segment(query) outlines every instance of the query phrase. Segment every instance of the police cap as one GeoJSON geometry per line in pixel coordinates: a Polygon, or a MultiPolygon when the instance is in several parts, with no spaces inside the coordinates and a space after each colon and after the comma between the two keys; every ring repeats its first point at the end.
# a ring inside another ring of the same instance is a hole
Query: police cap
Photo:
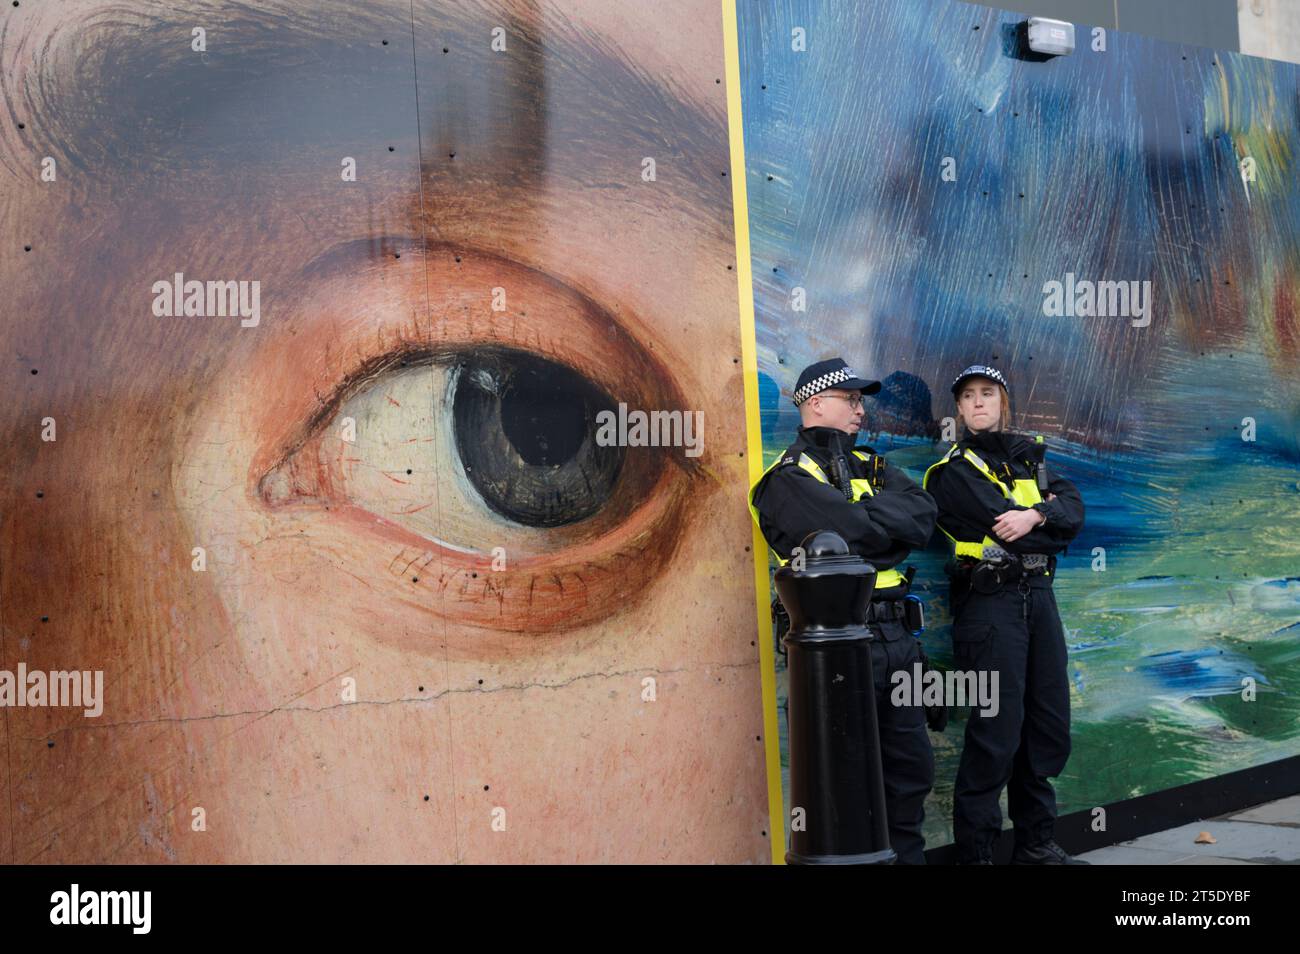
{"type": "Polygon", "coordinates": [[[881,390],[881,382],[862,378],[841,358],[836,357],[809,365],[799,375],[793,395],[793,401],[796,407],[811,397],[825,390],[833,388],[859,391],[865,394],[875,394],[881,390]]]}

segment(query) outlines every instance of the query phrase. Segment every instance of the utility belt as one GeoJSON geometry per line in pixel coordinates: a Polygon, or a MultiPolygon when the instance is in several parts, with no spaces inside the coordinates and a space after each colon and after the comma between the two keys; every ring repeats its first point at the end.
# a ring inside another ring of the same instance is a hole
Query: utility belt
{"type": "Polygon", "coordinates": [[[1054,555],[1042,554],[1014,554],[999,547],[985,546],[984,559],[977,561],[967,559],[956,563],[954,573],[955,579],[968,584],[974,591],[987,595],[999,591],[1002,587],[1037,576],[1050,577],[1055,573],[1056,559],[1054,555]]]}
{"type": "Polygon", "coordinates": [[[903,600],[882,600],[880,601],[873,601],[867,606],[866,622],[881,622],[905,618],[906,611],[903,600]]]}

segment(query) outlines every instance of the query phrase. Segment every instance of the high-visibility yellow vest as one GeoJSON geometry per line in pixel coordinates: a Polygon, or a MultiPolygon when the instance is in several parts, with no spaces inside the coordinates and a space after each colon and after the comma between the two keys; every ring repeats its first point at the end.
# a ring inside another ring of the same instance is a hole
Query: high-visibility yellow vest
{"type": "MultiPolygon", "coordinates": [[[[878,570],[875,586],[875,590],[883,590],[903,585],[905,578],[896,569],[878,570]]],[[[807,453],[801,453],[797,465],[823,483],[830,483],[829,479],[820,466],[807,453]]],[[[760,527],[761,533],[760,515],[754,504],[754,494],[762,480],[784,460],[786,455],[782,454],[780,458],[766,469],[750,490],[749,495],[749,508],[756,526],[760,527]]],[[[851,478],[852,502],[856,502],[865,496],[874,496],[874,491],[868,478],[851,478]]],[[[863,452],[855,450],[854,455],[865,461],[870,461],[869,456],[863,452]]],[[[789,561],[773,551],[780,565],[784,565],[789,561]]]]}
{"type": "MultiPolygon", "coordinates": [[[[962,451],[955,443],[946,455],[928,468],[923,478],[922,487],[928,489],[928,482],[937,468],[960,456],[965,459],[996,486],[1005,498],[1028,508],[1044,501],[1034,478],[1014,478],[1010,492],[1003,481],[998,478],[984,461],[970,449],[962,451]]],[[[940,522],[940,528],[953,544],[955,556],[983,560],[985,546],[1003,549],[1002,544],[986,535],[981,541],[959,540],[947,531],[940,522]]]]}

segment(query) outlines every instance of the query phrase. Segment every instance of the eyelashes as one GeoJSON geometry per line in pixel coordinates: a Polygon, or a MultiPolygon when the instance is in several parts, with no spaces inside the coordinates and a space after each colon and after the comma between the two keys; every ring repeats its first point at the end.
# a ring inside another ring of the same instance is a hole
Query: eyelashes
{"type": "Polygon", "coordinates": [[[256,496],[271,513],[287,507],[316,509],[320,519],[344,520],[363,511],[374,519],[349,521],[355,533],[379,534],[402,548],[388,565],[421,566],[425,587],[435,581],[452,623],[536,634],[583,625],[637,600],[676,546],[694,482],[704,478],[702,467],[677,449],[601,447],[594,442],[594,414],[625,400],[632,407],[684,407],[673,379],[611,315],[583,295],[546,275],[494,256],[434,248],[420,269],[422,250],[411,246],[396,260],[343,254],[313,276],[294,316],[323,350],[319,362],[303,361],[301,415],[267,451],[255,480],[256,496]],[[503,290],[506,309],[492,310],[493,290],[503,290]],[[339,435],[346,419],[357,426],[352,442],[339,435]],[[493,573],[491,559],[500,552],[509,570],[493,573]]]}
{"type": "MultiPolygon", "coordinates": [[[[651,356],[648,349],[597,303],[543,273],[496,256],[434,245],[422,270],[423,249],[409,241],[388,239],[351,242],[319,258],[303,272],[302,297],[294,306],[296,328],[309,332],[307,347],[321,350],[304,364],[298,341],[286,346],[299,354],[285,359],[309,385],[314,404],[275,453],[282,460],[331,417],[344,400],[388,372],[413,364],[450,360],[471,349],[514,348],[578,373],[608,394],[635,407],[686,407],[672,375],[651,356]],[[500,313],[491,308],[492,295],[499,289],[506,307],[500,313]],[[400,260],[375,254],[375,247],[400,251],[400,260]]],[[[694,469],[690,458],[679,462],[688,470],[694,469]]],[[[290,404],[302,405],[296,394],[290,404]]]]}

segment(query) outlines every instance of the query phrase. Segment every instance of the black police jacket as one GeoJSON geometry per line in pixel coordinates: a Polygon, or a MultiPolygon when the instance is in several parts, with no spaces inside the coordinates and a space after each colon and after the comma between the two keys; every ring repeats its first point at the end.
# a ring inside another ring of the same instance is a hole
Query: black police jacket
{"type": "Polygon", "coordinates": [[[836,428],[800,427],[797,440],[786,450],[779,463],[756,484],[752,499],[759,516],[759,527],[771,547],[784,559],[812,532],[830,529],[844,538],[851,551],[881,570],[896,567],[912,549],[925,546],[934,530],[937,508],[930,496],[897,467],[885,464],[882,489],[856,502],[849,502],[841,490],[829,483],[824,483],[797,464],[801,453],[805,453],[817,463],[829,480],[832,476],[831,460],[834,446],[841,447],[854,478],[868,478],[872,465],[851,453],[855,450],[874,456],[872,448],[854,446],[854,437],[836,428]]]}
{"type": "MultiPolygon", "coordinates": [[[[998,517],[1006,511],[1028,509],[1004,496],[997,486],[963,457],[956,457],[932,472],[926,486],[939,508],[939,524],[950,534],[960,540],[981,540],[985,536],[997,539],[990,529],[998,517]]],[[[1009,552],[1057,554],[1077,535],[1084,524],[1084,502],[1073,482],[1054,474],[1048,466],[1049,491],[1056,498],[1033,507],[1046,515],[1048,521],[1012,543],[998,541],[1009,552]]],[[[966,431],[958,445],[963,450],[969,448],[996,473],[1002,473],[1004,463],[1009,466],[1012,477],[1027,479],[1035,476],[1031,465],[1042,452],[1033,442],[1019,433],[988,431],[977,433],[966,431]]]]}

